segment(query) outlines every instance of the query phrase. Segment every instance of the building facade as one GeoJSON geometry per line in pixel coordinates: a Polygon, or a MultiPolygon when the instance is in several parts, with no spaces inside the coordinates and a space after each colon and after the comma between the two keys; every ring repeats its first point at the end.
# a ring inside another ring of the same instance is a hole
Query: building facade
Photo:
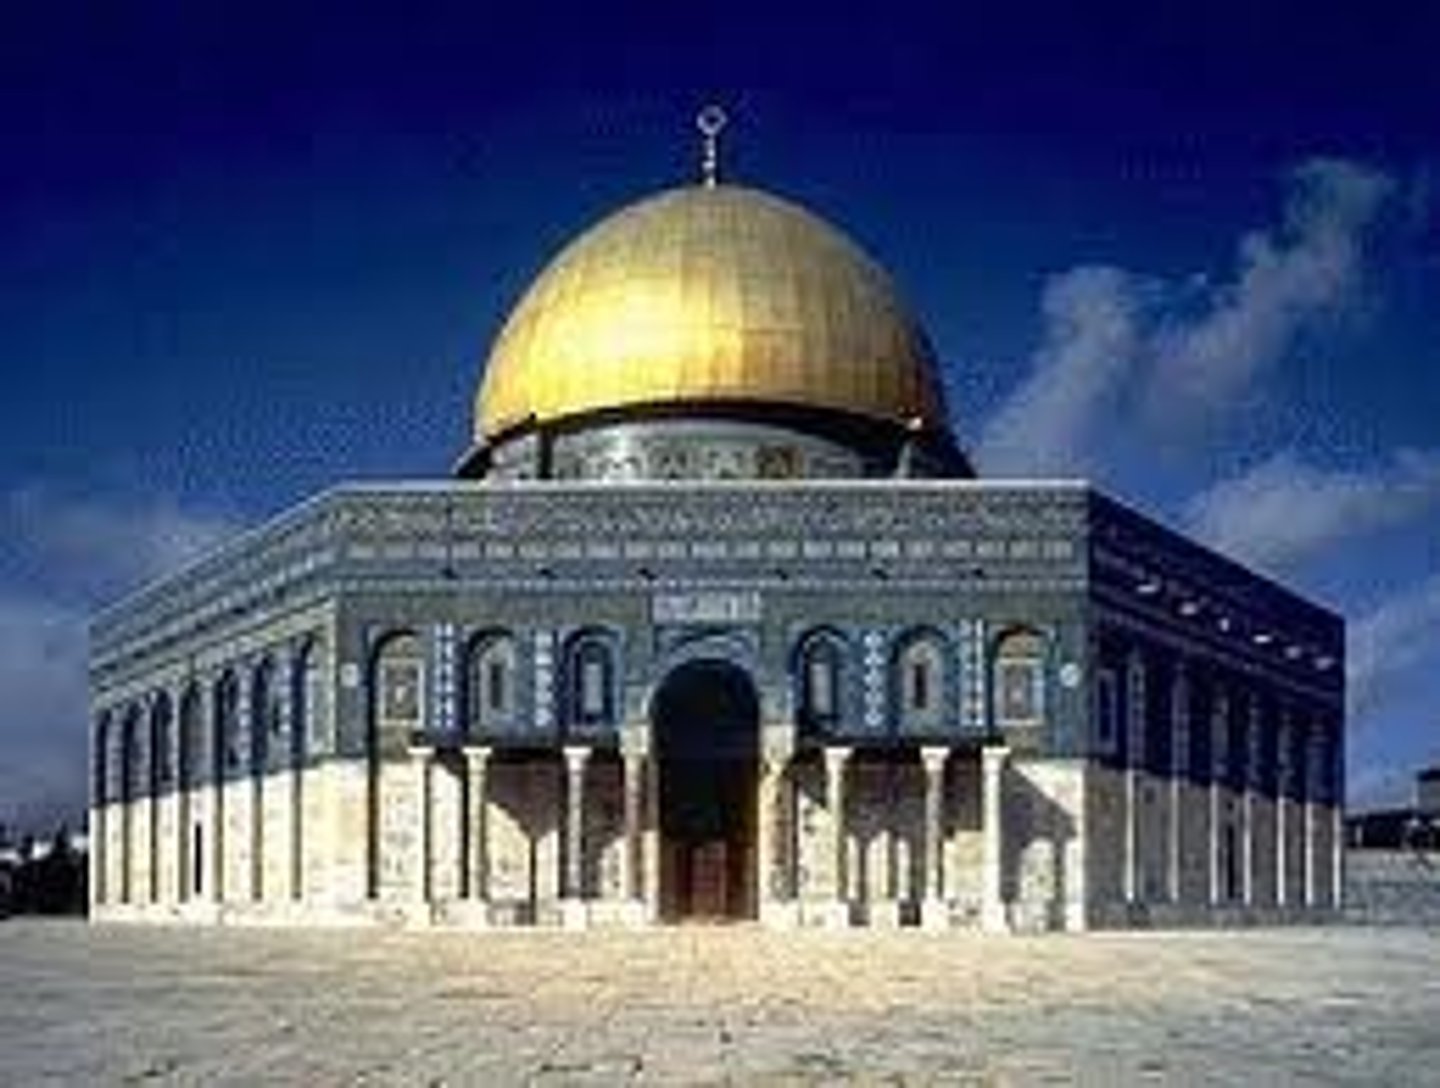
{"type": "Polygon", "coordinates": [[[1340,905],[1343,783],[1343,625],[1339,618],[1076,481],[977,481],[952,432],[930,343],[882,271],[838,232],[791,203],[710,177],[624,208],[567,246],[529,290],[496,340],[476,401],[476,439],[449,480],[333,488],[99,615],[92,626],[92,910],[98,920],[454,925],[643,925],[696,918],[756,919],[770,925],[977,927],[1001,931],[1325,918],[1340,905]]]}

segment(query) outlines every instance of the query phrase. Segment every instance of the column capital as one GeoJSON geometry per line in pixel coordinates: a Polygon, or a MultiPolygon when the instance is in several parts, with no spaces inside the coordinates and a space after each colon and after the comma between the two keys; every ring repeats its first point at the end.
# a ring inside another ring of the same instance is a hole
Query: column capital
{"type": "Polygon", "coordinates": [[[762,752],[760,761],[764,772],[771,774],[783,774],[792,761],[792,757],[789,753],[771,752],[762,752]]]}
{"type": "Polygon", "coordinates": [[[762,757],[767,763],[779,759],[788,760],[794,757],[796,744],[796,732],[792,722],[771,722],[762,724],[760,728],[760,743],[762,757]]]}
{"type": "Polygon", "coordinates": [[[847,746],[828,746],[823,749],[823,758],[828,769],[834,769],[843,768],[852,756],[854,751],[853,747],[847,746]]]}
{"type": "Polygon", "coordinates": [[[985,744],[981,750],[983,763],[987,767],[993,766],[998,767],[1003,766],[1010,758],[1011,750],[1007,744],[985,744]]]}
{"type": "Polygon", "coordinates": [[[407,752],[410,758],[418,761],[427,759],[434,756],[435,752],[435,748],[433,745],[412,743],[407,748],[407,752]]]}
{"type": "Polygon", "coordinates": [[[644,757],[649,754],[651,746],[651,730],[650,723],[644,720],[628,722],[619,729],[620,748],[623,756],[628,759],[632,756],[644,757]]]}
{"type": "Polygon", "coordinates": [[[590,759],[593,749],[586,745],[568,745],[563,747],[562,752],[568,770],[572,773],[576,773],[582,770],[590,759]]]}
{"type": "Polygon", "coordinates": [[[486,769],[494,751],[490,746],[484,745],[466,744],[462,746],[461,751],[467,770],[472,773],[480,772],[486,769]]]}
{"type": "Polygon", "coordinates": [[[920,750],[922,763],[927,773],[937,773],[942,771],[952,751],[949,746],[923,746],[920,750]]]}

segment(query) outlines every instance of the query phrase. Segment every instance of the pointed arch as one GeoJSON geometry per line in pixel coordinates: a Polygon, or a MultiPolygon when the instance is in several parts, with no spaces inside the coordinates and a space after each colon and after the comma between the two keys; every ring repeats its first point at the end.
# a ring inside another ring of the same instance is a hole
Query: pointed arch
{"type": "Polygon", "coordinates": [[[109,750],[114,730],[112,714],[108,709],[99,714],[96,721],[93,745],[92,768],[92,806],[102,806],[112,799],[112,793],[109,787],[109,777],[111,766],[109,750]]]}
{"type": "Polygon", "coordinates": [[[251,676],[249,712],[250,768],[253,774],[264,775],[273,753],[284,751],[284,732],[285,728],[282,685],[279,681],[277,667],[273,658],[267,654],[254,665],[251,676]]]}
{"type": "Polygon", "coordinates": [[[175,784],[175,747],[173,702],[168,691],[162,690],[153,695],[149,718],[149,786],[152,794],[175,784]]]}
{"type": "Polygon", "coordinates": [[[227,668],[215,682],[212,710],[212,750],[213,773],[217,784],[241,767],[241,755],[239,745],[240,722],[239,718],[240,700],[239,679],[233,669],[227,668]]]}
{"type": "Polygon", "coordinates": [[[562,694],[561,721],[564,729],[590,730],[615,726],[618,716],[618,637],[611,629],[592,627],[574,633],[565,641],[562,657],[562,694]]]}
{"type": "Polygon", "coordinates": [[[137,701],[126,710],[120,741],[120,766],[121,770],[120,785],[121,800],[128,804],[142,794],[147,774],[143,757],[143,727],[144,715],[142,706],[137,701]]]}
{"type": "Polygon", "coordinates": [[[319,661],[320,656],[316,637],[307,637],[300,643],[292,657],[290,675],[291,704],[290,725],[292,754],[297,764],[322,746],[322,679],[319,661]]]}
{"type": "Polygon", "coordinates": [[[126,711],[119,740],[120,798],[122,804],[121,815],[120,902],[127,903],[133,902],[136,861],[136,815],[133,803],[138,797],[143,784],[142,734],[144,729],[144,713],[141,704],[137,702],[131,704],[126,711]]]}
{"type": "Polygon", "coordinates": [[[178,755],[177,762],[181,789],[191,789],[199,783],[203,775],[205,744],[201,693],[198,684],[192,681],[186,687],[180,698],[178,732],[178,755]]]}
{"type": "Polygon", "coordinates": [[[485,628],[473,634],[466,643],[463,676],[464,725],[467,736],[477,737],[489,732],[510,730],[518,723],[520,712],[520,687],[519,648],[514,635],[506,628],[485,628]]]}
{"type": "Polygon", "coordinates": [[[1048,653],[1048,639],[1044,631],[1031,625],[1015,624],[1003,628],[994,638],[990,660],[990,686],[992,721],[1001,729],[1039,725],[1044,721],[1046,714],[1046,660],[1048,653]]]}
{"type": "Polygon", "coordinates": [[[792,669],[798,725],[805,734],[833,732],[843,719],[852,656],[848,639],[837,629],[827,626],[812,629],[804,633],[797,642],[792,657],[792,669]]]}
{"type": "Polygon", "coordinates": [[[423,642],[414,629],[402,628],[388,632],[376,641],[371,664],[370,730],[373,741],[381,754],[403,754],[415,735],[425,728],[427,670],[423,642]]]}
{"type": "Polygon", "coordinates": [[[891,727],[903,733],[926,733],[944,729],[950,718],[949,710],[953,701],[953,682],[949,639],[937,628],[925,626],[907,630],[895,642],[891,662],[891,727]]]}

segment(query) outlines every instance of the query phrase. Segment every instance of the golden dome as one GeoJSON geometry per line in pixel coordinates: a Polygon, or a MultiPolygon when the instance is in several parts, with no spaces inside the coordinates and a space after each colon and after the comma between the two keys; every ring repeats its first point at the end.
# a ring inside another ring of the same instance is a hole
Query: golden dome
{"type": "Polygon", "coordinates": [[[842,234],[795,204],[753,189],[718,184],[671,189],[626,207],[586,231],[563,250],[535,281],[506,322],[490,354],[476,402],[476,438],[484,443],[525,422],[542,424],[588,412],[635,405],[743,401],[833,409],[899,423],[944,429],[945,415],[932,348],[884,272],[842,234]]]}

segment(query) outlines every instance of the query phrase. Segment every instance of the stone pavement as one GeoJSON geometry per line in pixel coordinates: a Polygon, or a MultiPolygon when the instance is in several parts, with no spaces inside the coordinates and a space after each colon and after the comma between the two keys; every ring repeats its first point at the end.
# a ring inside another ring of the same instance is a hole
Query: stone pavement
{"type": "Polygon", "coordinates": [[[750,927],[684,928],[634,933],[460,933],[124,927],[13,920],[0,924],[0,1083],[560,1084],[672,1083],[1219,1084],[1440,1085],[1440,930],[1337,928],[1004,938],[913,932],[769,932],[750,927]]]}

